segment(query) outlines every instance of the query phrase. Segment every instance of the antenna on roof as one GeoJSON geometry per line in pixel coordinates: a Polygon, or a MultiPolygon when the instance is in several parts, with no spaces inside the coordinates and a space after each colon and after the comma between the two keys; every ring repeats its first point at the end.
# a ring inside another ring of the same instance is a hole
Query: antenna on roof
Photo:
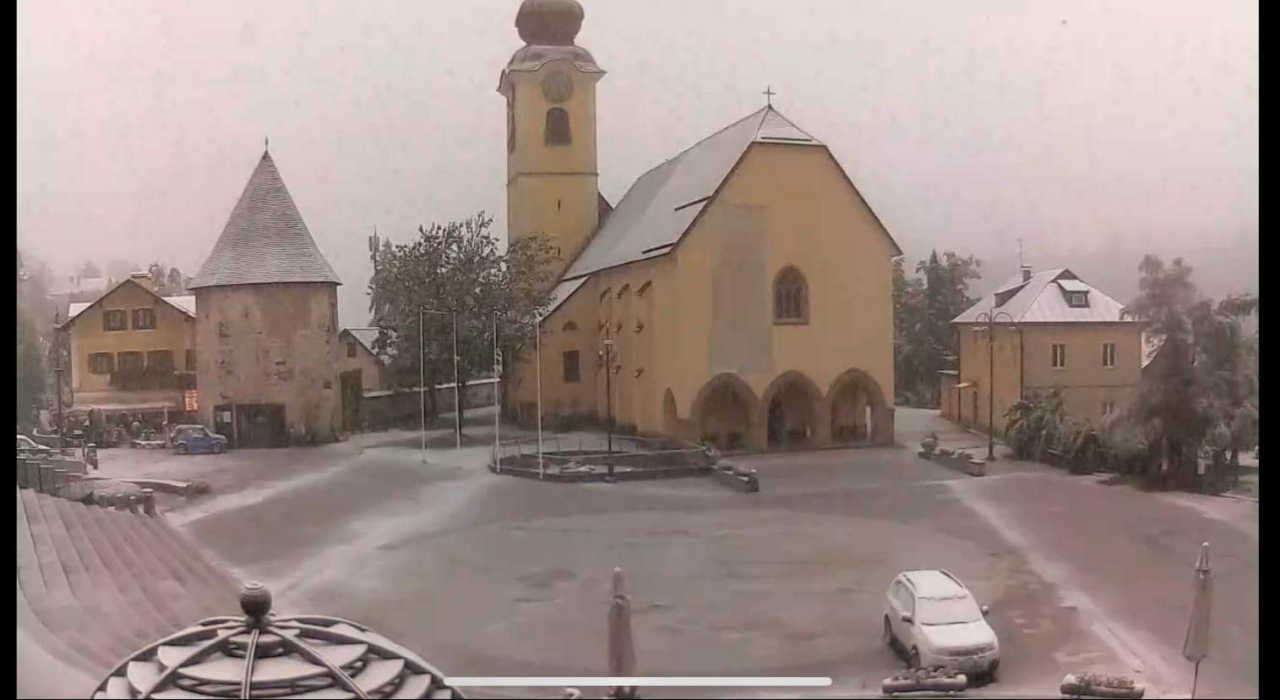
{"type": "Polygon", "coordinates": [[[264,151],[269,149],[269,136],[264,136],[264,151]]]}

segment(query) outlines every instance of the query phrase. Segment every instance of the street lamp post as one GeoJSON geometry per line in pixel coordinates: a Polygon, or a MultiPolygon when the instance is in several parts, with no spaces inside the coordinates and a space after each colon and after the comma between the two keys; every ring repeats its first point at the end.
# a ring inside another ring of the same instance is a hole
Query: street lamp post
{"type": "Polygon", "coordinates": [[[613,419],[611,404],[611,382],[612,368],[611,353],[613,345],[613,338],[606,337],[603,342],[603,353],[606,376],[606,394],[607,416],[606,424],[607,436],[607,450],[608,456],[607,465],[609,478],[613,479],[614,469],[612,457],[612,441],[613,419]]]}
{"type": "Polygon", "coordinates": [[[56,400],[58,427],[57,436],[59,451],[64,447],[63,436],[65,425],[63,415],[62,386],[62,380],[64,369],[61,365],[60,359],[58,365],[54,370],[56,379],[56,400]]]}
{"type": "Polygon", "coordinates": [[[494,311],[492,315],[493,349],[493,362],[494,422],[495,433],[494,442],[494,466],[496,471],[500,473],[500,440],[499,436],[500,426],[500,366],[497,324],[498,312],[494,311]]]}
{"type": "Polygon", "coordinates": [[[424,313],[421,306],[419,319],[420,341],[419,363],[420,367],[419,398],[421,421],[421,443],[422,459],[423,465],[427,463],[425,408],[425,358],[424,335],[424,313]]]}
{"type": "Polygon", "coordinates": [[[995,430],[994,417],[994,394],[995,390],[994,373],[994,332],[995,324],[1002,316],[1012,325],[1013,319],[1007,312],[990,310],[992,311],[982,312],[976,318],[977,322],[986,324],[986,332],[988,337],[989,353],[989,366],[988,383],[989,405],[988,432],[989,437],[987,461],[994,461],[994,434],[995,430]]]}

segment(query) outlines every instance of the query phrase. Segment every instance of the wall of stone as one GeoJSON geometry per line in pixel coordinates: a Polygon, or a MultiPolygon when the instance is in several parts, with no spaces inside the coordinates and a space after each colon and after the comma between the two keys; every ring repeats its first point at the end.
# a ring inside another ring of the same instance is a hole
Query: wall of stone
{"type": "Polygon", "coordinates": [[[283,404],[290,441],[332,441],[341,425],[336,284],[293,284],[246,285],[197,289],[197,373],[200,420],[207,425],[213,425],[213,408],[225,404],[283,404]]]}

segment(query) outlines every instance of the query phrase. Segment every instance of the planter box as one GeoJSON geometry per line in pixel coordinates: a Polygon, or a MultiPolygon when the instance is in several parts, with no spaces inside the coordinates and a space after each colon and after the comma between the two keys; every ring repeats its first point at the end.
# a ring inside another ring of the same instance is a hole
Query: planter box
{"type": "Polygon", "coordinates": [[[1095,680],[1084,674],[1067,674],[1060,685],[1060,693],[1065,696],[1078,697],[1105,698],[1142,698],[1145,692],[1145,686],[1134,683],[1131,687],[1123,687],[1097,684],[1095,680]]]}
{"type": "Polygon", "coordinates": [[[889,695],[898,693],[933,692],[957,692],[965,690],[968,686],[968,680],[966,674],[947,674],[923,672],[916,672],[884,679],[881,685],[882,693],[889,695]]]}

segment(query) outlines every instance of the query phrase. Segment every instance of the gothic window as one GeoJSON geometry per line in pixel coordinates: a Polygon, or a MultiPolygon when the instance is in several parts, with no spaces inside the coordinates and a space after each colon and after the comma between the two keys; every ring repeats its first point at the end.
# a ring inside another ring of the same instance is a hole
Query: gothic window
{"type": "Polygon", "coordinates": [[[774,287],[774,313],[775,323],[803,324],[808,322],[809,310],[809,304],[806,281],[800,271],[794,267],[787,267],[780,272],[775,280],[774,287]]]}
{"type": "Polygon", "coordinates": [[[545,145],[566,145],[571,143],[571,138],[569,118],[567,112],[561,107],[552,107],[546,111],[545,134],[545,145]]]}

